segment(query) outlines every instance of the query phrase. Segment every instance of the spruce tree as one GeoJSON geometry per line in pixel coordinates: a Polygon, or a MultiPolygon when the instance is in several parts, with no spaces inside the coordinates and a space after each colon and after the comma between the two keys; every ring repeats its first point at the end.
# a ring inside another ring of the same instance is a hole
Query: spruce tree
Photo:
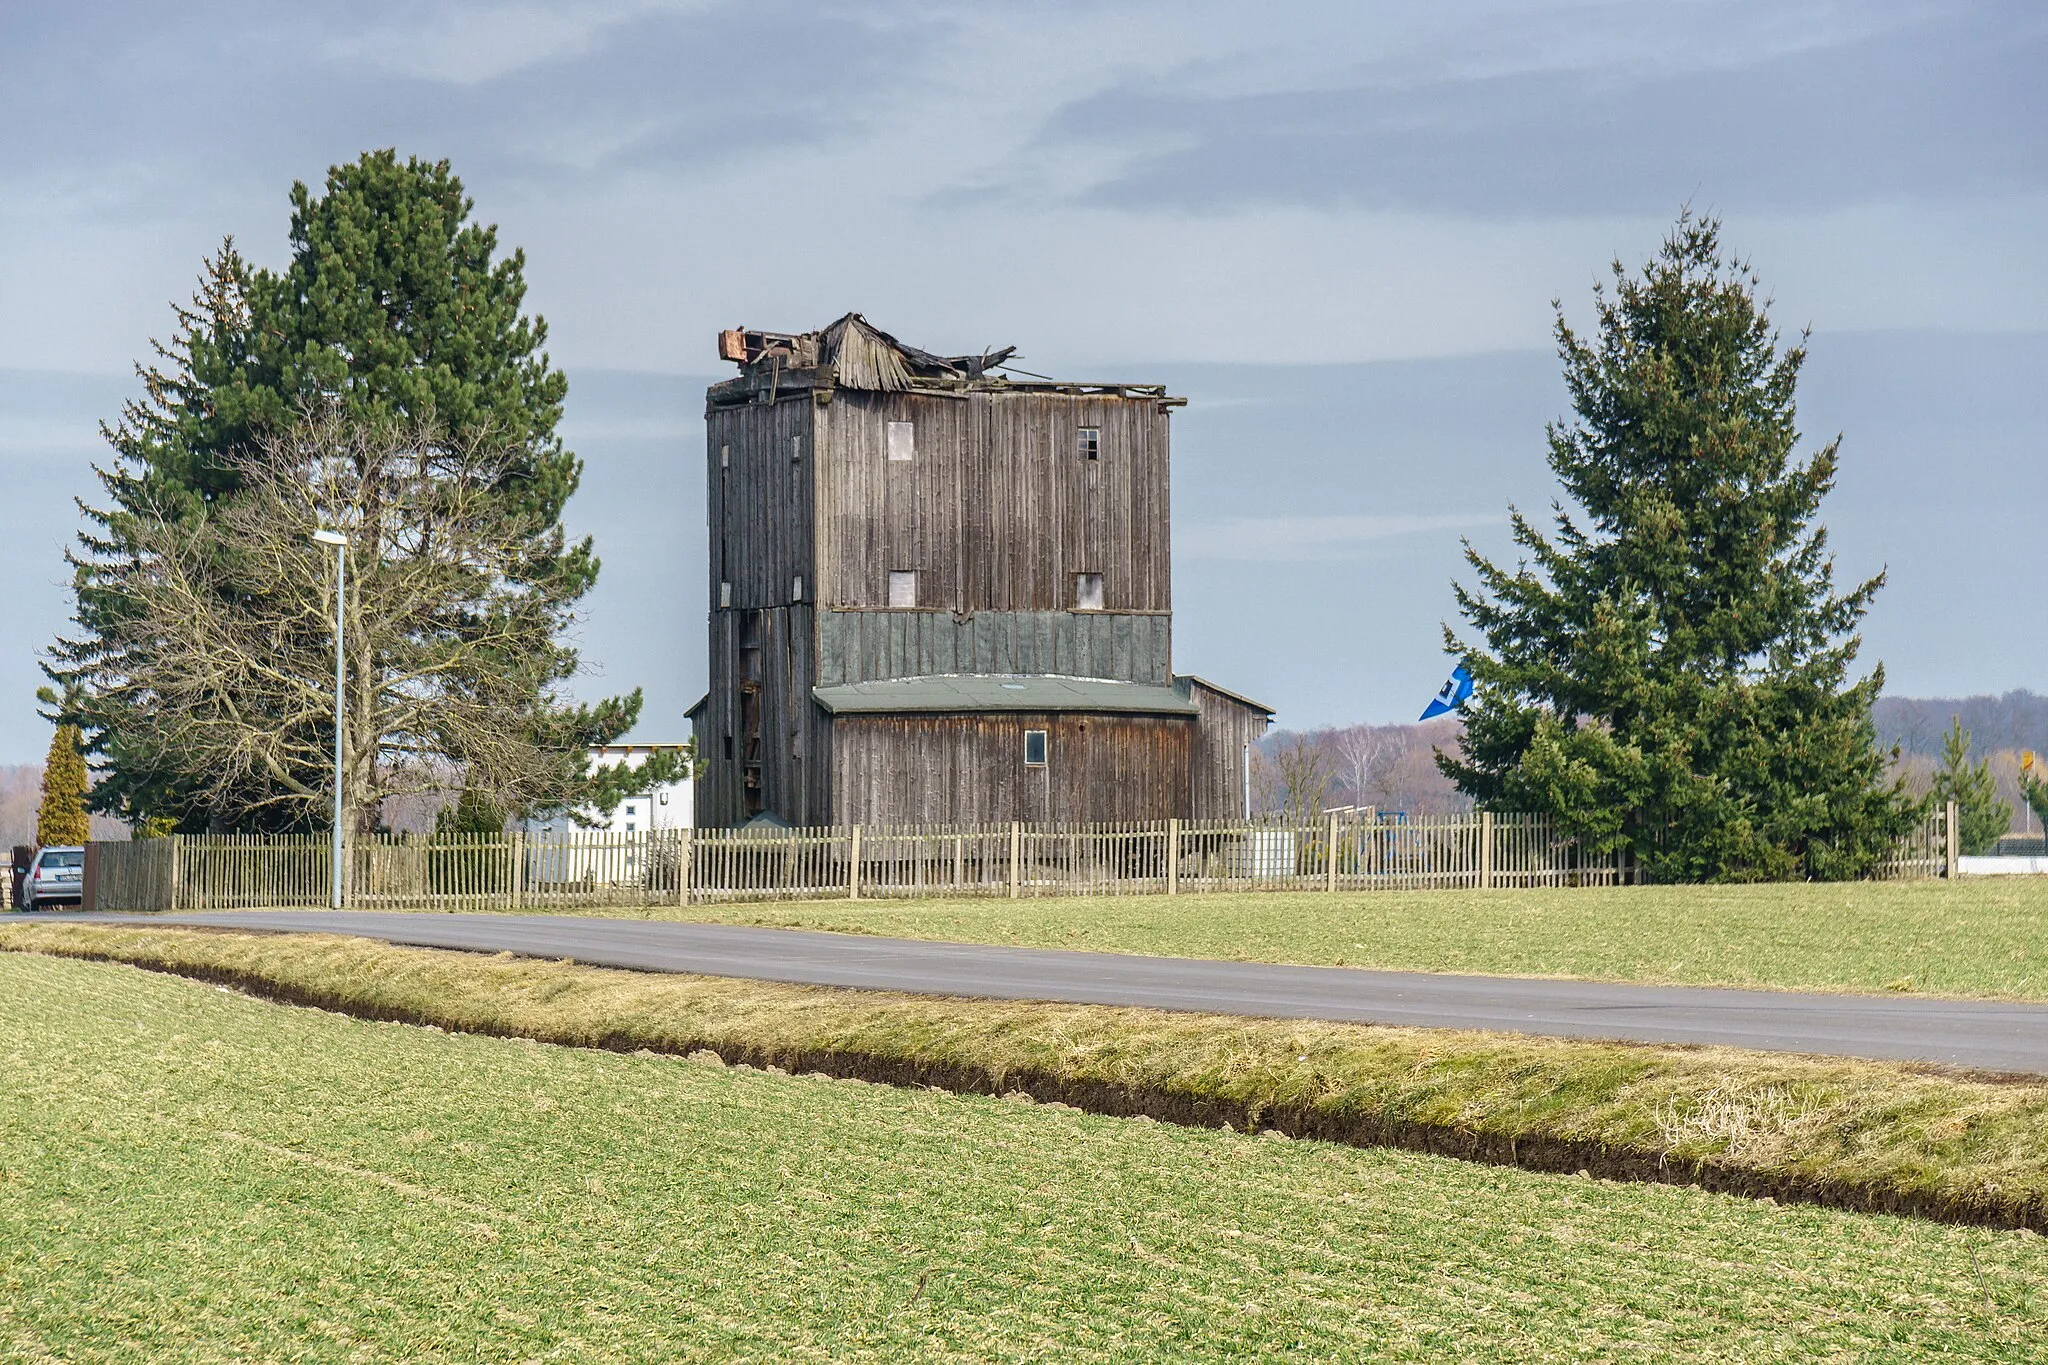
{"type": "Polygon", "coordinates": [[[86,804],[90,783],[79,730],[73,724],[58,724],[48,751],[41,781],[41,797],[37,815],[36,841],[42,847],[84,844],[90,836],[90,824],[86,804]]]}
{"type": "Polygon", "coordinates": [[[1872,870],[1911,823],[1916,806],[1887,775],[1869,713],[1883,670],[1851,680],[1859,624],[1884,576],[1838,592],[1817,510],[1836,479],[1838,438],[1799,462],[1794,393],[1805,354],[1803,342],[1781,350],[1748,265],[1723,259],[1718,222],[1685,214],[1639,274],[1615,261],[1613,291],[1595,287],[1599,337],[1582,338],[1556,309],[1555,333],[1575,417],[1548,427],[1549,464],[1576,510],[1557,504],[1549,535],[1512,508],[1512,533],[1526,558],[1509,571],[1466,546],[1478,584],[1455,589],[1462,613],[1479,638],[1468,644],[1446,626],[1446,646],[1468,663],[1476,682],[1460,754],[1438,759],[1458,787],[1491,809],[1547,812],[1595,848],[1629,850],[1657,881],[1853,878],[1872,870]]]}
{"type": "MultiPolygon", "coordinates": [[[[123,720],[136,689],[110,700],[91,684],[126,606],[117,584],[135,558],[135,521],[192,518],[237,492],[236,465],[310,410],[334,407],[364,421],[431,422],[456,441],[483,434],[517,451],[496,489],[509,518],[534,529],[520,585],[566,606],[587,593],[600,567],[589,540],[565,541],[558,520],[580,477],[581,464],[556,435],[568,381],[548,360],[545,321],[524,314],[524,253],[500,253],[495,228],[470,221],[473,205],[446,161],[429,163],[384,150],[331,169],[320,194],[297,182],[291,190],[290,262],[280,273],[251,267],[229,241],[207,263],[193,304],[177,310],[173,336],[139,372],[144,391],[105,432],[116,458],[98,472],[106,495],[73,557],[79,635],[55,647],[45,671],[79,693],[66,718],[82,721],[106,772],[93,797],[95,809],[191,830],[238,806],[249,813],[239,828],[264,828],[267,792],[222,793],[216,775],[123,720]]],[[[523,721],[564,751],[564,799],[572,799],[584,745],[612,741],[638,720],[640,693],[585,706],[535,705],[523,721]]],[[[534,683],[543,691],[575,671],[576,652],[564,646],[534,683]]]]}
{"type": "Polygon", "coordinates": [[[1934,808],[1942,811],[1951,800],[1957,804],[1961,851],[1973,855],[1989,851],[2010,827],[2012,808],[1997,798],[1996,785],[1988,760],[1970,763],[1971,735],[1962,725],[1958,715],[1944,738],[1943,760],[1936,772],[1929,799],[1934,808]]]}
{"type": "Polygon", "coordinates": [[[2044,830],[2048,830],[2048,781],[2031,772],[2023,771],[2019,778],[2022,796],[2042,824],[2044,830]]]}

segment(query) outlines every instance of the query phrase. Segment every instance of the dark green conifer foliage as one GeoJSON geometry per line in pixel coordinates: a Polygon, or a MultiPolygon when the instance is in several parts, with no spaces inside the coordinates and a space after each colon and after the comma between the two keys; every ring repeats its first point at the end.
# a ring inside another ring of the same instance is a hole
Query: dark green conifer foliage
{"type": "Polygon", "coordinates": [[[465,787],[455,803],[444,807],[436,813],[435,832],[441,835],[496,835],[503,832],[506,821],[505,813],[485,794],[465,787]]]}
{"type": "Polygon", "coordinates": [[[1577,510],[1558,505],[1549,535],[1514,509],[1512,531],[1526,558],[1510,571],[1466,547],[1478,584],[1456,588],[1460,609],[1479,639],[1468,644],[1446,627],[1446,646],[1468,662],[1476,682],[1461,753],[1438,761],[1461,789],[1492,809],[1548,812],[1595,847],[1628,849],[1657,881],[1849,878],[1870,872],[1912,821],[1916,807],[1887,776],[1869,713],[1883,670],[1851,681],[1858,626],[1883,576],[1838,593],[1817,512],[1837,473],[1837,441],[1796,462],[1795,390],[1804,346],[1781,350],[1746,264],[1723,261],[1717,221],[1685,214],[1639,275],[1615,262],[1613,292],[1596,288],[1599,337],[1581,338],[1558,313],[1555,331],[1575,418],[1548,427],[1549,464],[1577,510]]]}
{"type": "MultiPolygon", "coordinates": [[[[558,518],[580,479],[580,462],[555,435],[568,383],[545,354],[546,323],[522,313],[524,253],[499,254],[495,228],[469,221],[473,205],[446,161],[430,163],[383,150],[330,169],[323,192],[292,186],[291,261],[281,273],[250,267],[229,239],[207,264],[192,306],[177,309],[174,334],[138,372],[144,391],[104,433],[116,458],[98,472],[106,494],[73,556],[79,635],[53,648],[46,672],[75,689],[105,657],[104,629],[124,608],[107,567],[132,557],[134,518],[183,518],[236,491],[226,457],[251,451],[260,432],[280,430],[309,406],[338,403],[351,416],[429,419],[456,437],[486,429],[523,452],[501,482],[505,506],[538,513],[526,581],[552,597],[572,604],[594,584],[599,566],[590,541],[566,542],[558,518]]],[[[120,709],[99,704],[86,685],[65,715],[83,724],[106,772],[93,793],[94,809],[191,830],[203,821],[194,793],[213,780],[173,752],[143,750],[124,736],[120,709]]],[[[576,798],[584,744],[609,742],[633,726],[641,706],[639,691],[586,708],[546,708],[541,724],[564,748],[564,800],[576,798]]],[[[544,687],[574,672],[576,653],[564,646],[544,687]]]]}
{"type": "Polygon", "coordinates": [[[1987,853],[2011,826],[2012,807],[1997,798],[1995,781],[1988,760],[1970,763],[1971,735],[1956,716],[1944,738],[1943,762],[1937,770],[1928,799],[1935,810],[1944,809],[1949,801],[1957,802],[1961,851],[1973,855],[1987,853]]]}
{"type": "Polygon", "coordinates": [[[2030,772],[2022,772],[2019,779],[2022,795],[2044,828],[2048,830],[2048,780],[2030,772]]]}

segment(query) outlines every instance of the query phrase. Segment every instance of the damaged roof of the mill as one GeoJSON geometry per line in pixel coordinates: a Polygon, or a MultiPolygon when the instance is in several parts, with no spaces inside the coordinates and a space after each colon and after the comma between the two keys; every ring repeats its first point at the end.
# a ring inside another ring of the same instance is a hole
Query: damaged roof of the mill
{"type": "Polygon", "coordinates": [[[904,392],[1012,391],[1070,393],[1150,399],[1178,406],[1186,400],[1167,397],[1164,386],[1096,381],[1060,381],[1009,367],[1017,352],[1014,346],[987,349],[977,354],[944,356],[912,346],[871,324],[860,313],[847,313],[821,330],[788,334],[740,327],[721,331],[718,340],[719,358],[740,364],[741,376],[712,387],[707,397],[713,406],[795,397],[808,390],[826,396],[833,389],[904,392]]]}

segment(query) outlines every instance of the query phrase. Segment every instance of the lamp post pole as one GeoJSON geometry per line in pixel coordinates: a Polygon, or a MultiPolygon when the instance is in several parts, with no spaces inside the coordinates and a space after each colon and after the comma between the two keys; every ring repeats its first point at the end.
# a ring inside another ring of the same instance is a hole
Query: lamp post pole
{"type": "Polygon", "coordinates": [[[344,860],[343,741],[345,717],[344,696],[344,660],[343,643],[347,537],[338,532],[321,529],[313,533],[313,540],[335,547],[337,568],[335,608],[335,718],[331,863],[332,876],[330,902],[331,909],[342,909],[344,893],[344,860]]]}

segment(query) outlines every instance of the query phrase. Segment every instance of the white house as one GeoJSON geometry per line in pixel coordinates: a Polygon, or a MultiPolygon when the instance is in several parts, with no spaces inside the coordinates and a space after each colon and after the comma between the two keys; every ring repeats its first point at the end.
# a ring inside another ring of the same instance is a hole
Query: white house
{"type": "MultiPolygon", "coordinates": [[[[689,778],[679,782],[650,788],[627,797],[598,824],[586,826],[561,815],[529,818],[524,827],[530,836],[578,832],[627,834],[658,830],[678,830],[693,826],[693,783],[689,778]]],[[[592,767],[640,767],[655,753],[678,751],[686,747],[681,744],[622,743],[597,747],[588,752],[592,767]]]]}

